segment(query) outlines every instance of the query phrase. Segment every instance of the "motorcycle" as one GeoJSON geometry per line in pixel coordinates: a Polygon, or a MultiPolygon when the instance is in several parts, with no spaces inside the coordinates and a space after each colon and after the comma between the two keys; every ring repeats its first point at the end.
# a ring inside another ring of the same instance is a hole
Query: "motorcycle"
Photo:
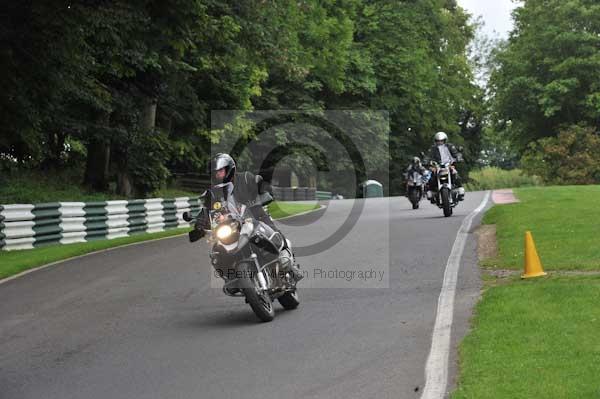
{"type": "Polygon", "coordinates": [[[443,209],[444,216],[447,217],[451,216],[453,212],[453,208],[457,206],[459,202],[459,194],[457,189],[453,186],[452,177],[451,163],[439,164],[432,160],[430,164],[436,177],[435,181],[432,183],[436,185],[437,190],[433,192],[433,201],[439,208],[443,209]]]}
{"type": "Polygon", "coordinates": [[[429,181],[430,173],[424,176],[420,173],[412,169],[409,173],[407,184],[407,196],[412,205],[412,209],[418,209],[420,201],[424,197],[425,189],[424,191],[425,184],[429,181]]]}
{"type": "MultiPolygon", "coordinates": [[[[223,292],[228,296],[244,297],[257,317],[264,322],[272,321],[275,315],[273,303],[276,298],[287,311],[297,308],[300,302],[296,286],[297,281],[292,270],[295,261],[290,242],[268,225],[253,218],[248,208],[243,204],[239,211],[227,208],[226,201],[216,201],[208,212],[211,230],[205,230],[211,248],[209,254],[215,273],[224,280],[223,292]]],[[[193,229],[189,234],[191,242],[199,240],[203,234],[193,229]]],[[[183,216],[186,221],[192,222],[194,219],[187,211],[183,216]]],[[[202,208],[200,212],[207,212],[206,208],[202,208]]]]}

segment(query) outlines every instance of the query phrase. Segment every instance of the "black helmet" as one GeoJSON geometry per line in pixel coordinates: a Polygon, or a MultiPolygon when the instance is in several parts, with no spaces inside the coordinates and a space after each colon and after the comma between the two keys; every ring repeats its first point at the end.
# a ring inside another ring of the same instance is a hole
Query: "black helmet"
{"type": "Polygon", "coordinates": [[[218,153],[211,159],[210,166],[211,180],[213,185],[232,182],[233,181],[236,169],[236,164],[232,157],[228,154],[222,153],[218,153]],[[222,169],[226,170],[223,177],[217,177],[216,172],[222,169]]]}

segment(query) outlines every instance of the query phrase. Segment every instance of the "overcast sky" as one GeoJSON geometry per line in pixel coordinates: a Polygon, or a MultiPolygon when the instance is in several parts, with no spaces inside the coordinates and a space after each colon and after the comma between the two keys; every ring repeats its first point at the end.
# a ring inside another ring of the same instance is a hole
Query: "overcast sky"
{"type": "Polygon", "coordinates": [[[484,33],[490,37],[495,38],[506,38],[509,32],[512,28],[511,12],[517,5],[511,0],[458,0],[459,4],[476,18],[481,15],[485,24],[483,28],[484,33]]]}

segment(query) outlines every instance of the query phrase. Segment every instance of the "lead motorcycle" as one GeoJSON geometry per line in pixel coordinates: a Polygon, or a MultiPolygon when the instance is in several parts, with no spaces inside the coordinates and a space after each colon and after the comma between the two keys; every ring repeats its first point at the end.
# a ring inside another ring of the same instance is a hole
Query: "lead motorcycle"
{"type": "MultiPolygon", "coordinates": [[[[210,230],[204,230],[208,237],[208,241],[211,246],[209,254],[215,273],[224,280],[223,292],[228,296],[243,297],[261,321],[266,322],[273,320],[275,314],[273,304],[275,298],[287,310],[296,309],[300,303],[296,285],[296,280],[293,270],[295,260],[289,240],[284,240],[282,234],[274,230],[268,225],[253,218],[249,208],[243,205],[238,209],[230,209],[225,200],[214,202],[211,209],[202,208],[200,212],[208,212],[210,223],[210,230]]],[[[199,240],[203,234],[194,228],[189,234],[191,242],[199,240]]],[[[183,216],[184,220],[191,222],[195,219],[187,211],[183,216]]]]}
{"type": "Polygon", "coordinates": [[[459,202],[459,194],[457,189],[453,186],[452,177],[452,166],[450,163],[440,164],[431,160],[430,165],[435,179],[429,183],[431,188],[434,188],[433,193],[433,201],[439,208],[443,209],[444,216],[447,217],[451,216],[453,212],[453,208],[457,206],[459,202]],[[431,187],[432,183],[436,186],[431,187]]]}

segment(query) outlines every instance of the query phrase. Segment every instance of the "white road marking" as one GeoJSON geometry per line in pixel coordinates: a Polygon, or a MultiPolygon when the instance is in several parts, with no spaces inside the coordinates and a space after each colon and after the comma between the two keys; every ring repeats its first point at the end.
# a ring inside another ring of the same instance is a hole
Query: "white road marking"
{"type": "Polygon", "coordinates": [[[465,245],[474,217],[484,209],[490,197],[490,192],[488,191],[480,205],[464,219],[459,229],[446,265],[442,287],[438,301],[437,313],[432,338],[432,343],[425,370],[425,385],[421,399],[443,399],[446,394],[448,375],[448,364],[450,348],[451,329],[453,321],[454,303],[458,273],[460,266],[460,262],[465,245]]]}

